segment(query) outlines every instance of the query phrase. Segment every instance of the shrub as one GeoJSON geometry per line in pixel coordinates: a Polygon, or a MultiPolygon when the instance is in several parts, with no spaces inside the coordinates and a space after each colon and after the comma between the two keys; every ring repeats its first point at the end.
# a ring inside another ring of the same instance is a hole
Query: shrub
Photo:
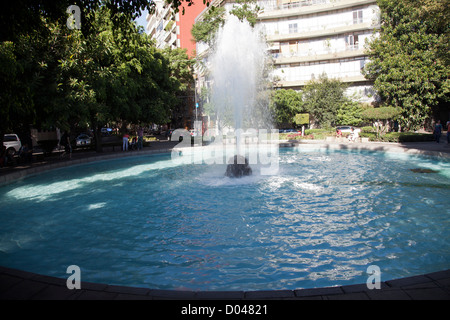
{"type": "Polygon", "coordinates": [[[375,133],[376,131],[376,129],[372,126],[366,126],[361,128],[361,133],[375,133]]]}

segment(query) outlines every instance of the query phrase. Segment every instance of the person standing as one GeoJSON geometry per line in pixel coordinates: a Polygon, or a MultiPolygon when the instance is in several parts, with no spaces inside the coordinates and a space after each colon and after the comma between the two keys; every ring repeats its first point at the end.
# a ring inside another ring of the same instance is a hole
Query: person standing
{"type": "Polygon", "coordinates": [[[65,151],[64,152],[61,156],[62,157],[66,156],[64,155],[69,155],[69,159],[71,159],[72,153],[72,148],[70,140],[70,133],[67,131],[65,131],[65,132],[61,138],[60,145],[64,146],[65,151]]]}
{"type": "Polygon", "coordinates": [[[450,121],[447,121],[446,125],[447,133],[447,143],[450,144],[450,121]]]}
{"type": "Polygon", "coordinates": [[[434,131],[434,135],[437,143],[439,143],[442,130],[443,129],[441,124],[439,119],[435,125],[434,131]]]}
{"type": "Polygon", "coordinates": [[[138,132],[138,150],[142,150],[143,148],[143,128],[141,127],[139,127],[138,132]]]}
{"type": "Polygon", "coordinates": [[[129,135],[126,131],[123,136],[123,151],[128,151],[129,135]]]}

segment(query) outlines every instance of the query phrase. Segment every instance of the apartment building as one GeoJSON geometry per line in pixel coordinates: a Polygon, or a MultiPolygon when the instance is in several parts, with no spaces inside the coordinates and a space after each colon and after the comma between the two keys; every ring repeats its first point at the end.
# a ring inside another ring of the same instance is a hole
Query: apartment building
{"type": "Polygon", "coordinates": [[[161,49],[170,47],[174,49],[178,47],[178,43],[176,18],[176,14],[173,9],[171,5],[167,4],[164,0],[155,0],[155,10],[154,14],[148,14],[146,18],[147,23],[146,28],[146,32],[154,39],[156,43],[156,47],[161,49]]]}
{"type": "Polygon", "coordinates": [[[368,59],[364,49],[365,41],[375,35],[379,24],[379,11],[375,0],[262,0],[257,3],[264,9],[259,16],[259,21],[264,25],[270,52],[274,59],[274,67],[273,78],[275,87],[299,89],[311,80],[317,79],[320,75],[325,73],[329,78],[335,78],[349,84],[348,94],[362,101],[371,101],[374,96],[371,83],[366,80],[361,72],[368,59]]]}
{"type": "MultiPolygon", "coordinates": [[[[258,18],[258,23],[262,24],[267,40],[269,53],[273,56],[274,68],[272,75],[274,87],[299,90],[310,80],[318,79],[324,73],[330,78],[338,79],[349,84],[347,94],[357,100],[366,102],[373,101],[375,94],[371,83],[365,79],[361,72],[368,59],[364,49],[365,40],[377,35],[376,31],[379,27],[379,10],[375,0],[260,0],[256,3],[261,9],[258,18]]],[[[229,11],[235,1],[229,0],[215,0],[210,4],[223,6],[229,11]]],[[[198,44],[197,51],[207,55],[207,47],[203,44],[198,44]]]]}
{"type": "Polygon", "coordinates": [[[188,7],[186,4],[182,4],[176,13],[171,4],[167,4],[164,0],[154,0],[156,6],[154,14],[148,14],[146,18],[147,22],[146,31],[156,42],[157,48],[179,48],[186,49],[189,57],[191,58],[195,56],[196,45],[191,34],[191,30],[197,16],[207,7],[202,1],[197,2],[193,5],[188,7]]]}

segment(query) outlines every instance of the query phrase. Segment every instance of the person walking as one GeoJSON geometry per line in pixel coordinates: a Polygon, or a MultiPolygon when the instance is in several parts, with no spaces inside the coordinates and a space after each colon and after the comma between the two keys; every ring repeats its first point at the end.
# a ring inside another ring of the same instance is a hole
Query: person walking
{"type": "Polygon", "coordinates": [[[61,158],[68,154],[69,158],[70,160],[72,156],[72,148],[70,140],[70,133],[67,131],[65,131],[65,132],[61,138],[60,145],[64,146],[65,151],[61,154],[61,158]]]}

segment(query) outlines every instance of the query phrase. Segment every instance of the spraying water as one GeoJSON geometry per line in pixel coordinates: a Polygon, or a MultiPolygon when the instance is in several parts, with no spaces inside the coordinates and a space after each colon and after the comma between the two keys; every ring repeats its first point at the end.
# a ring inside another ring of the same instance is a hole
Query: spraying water
{"type": "Polygon", "coordinates": [[[216,44],[210,61],[211,65],[211,76],[213,80],[211,100],[216,112],[219,131],[226,127],[235,129],[237,153],[239,153],[241,142],[241,132],[249,129],[255,129],[272,127],[268,116],[268,99],[265,99],[263,93],[265,88],[264,71],[266,64],[266,45],[259,30],[251,27],[247,21],[242,22],[232,14],[225,24],[219,31],[216,44]]]}
{"type": "MultiPolygon", "coordinates": [[[[225,128],[234,129],[236,140],[236,155],[230,165],[245,165],[245,157],[240,156],[242,149],[242,133],[250,129],[254,132],[262,128],[271,128],[271,122],[268,109],[268,100],[265,94],[267,87],[264,74],[267,59],[266,52],[266,45],[259,29],[252,28],[247,21],[241,22],[236,16],[230,16],[225,24],[219,31],[217,38],[217,42],[210,60],[211,65],[212,95],[211,99],[217,116],[217,125],[220,133],[225,128]],[[237,162],[240,158],[244,163],[237,162]]],[[[231,167],[227,172],[234,172],[231,167]]]]}

